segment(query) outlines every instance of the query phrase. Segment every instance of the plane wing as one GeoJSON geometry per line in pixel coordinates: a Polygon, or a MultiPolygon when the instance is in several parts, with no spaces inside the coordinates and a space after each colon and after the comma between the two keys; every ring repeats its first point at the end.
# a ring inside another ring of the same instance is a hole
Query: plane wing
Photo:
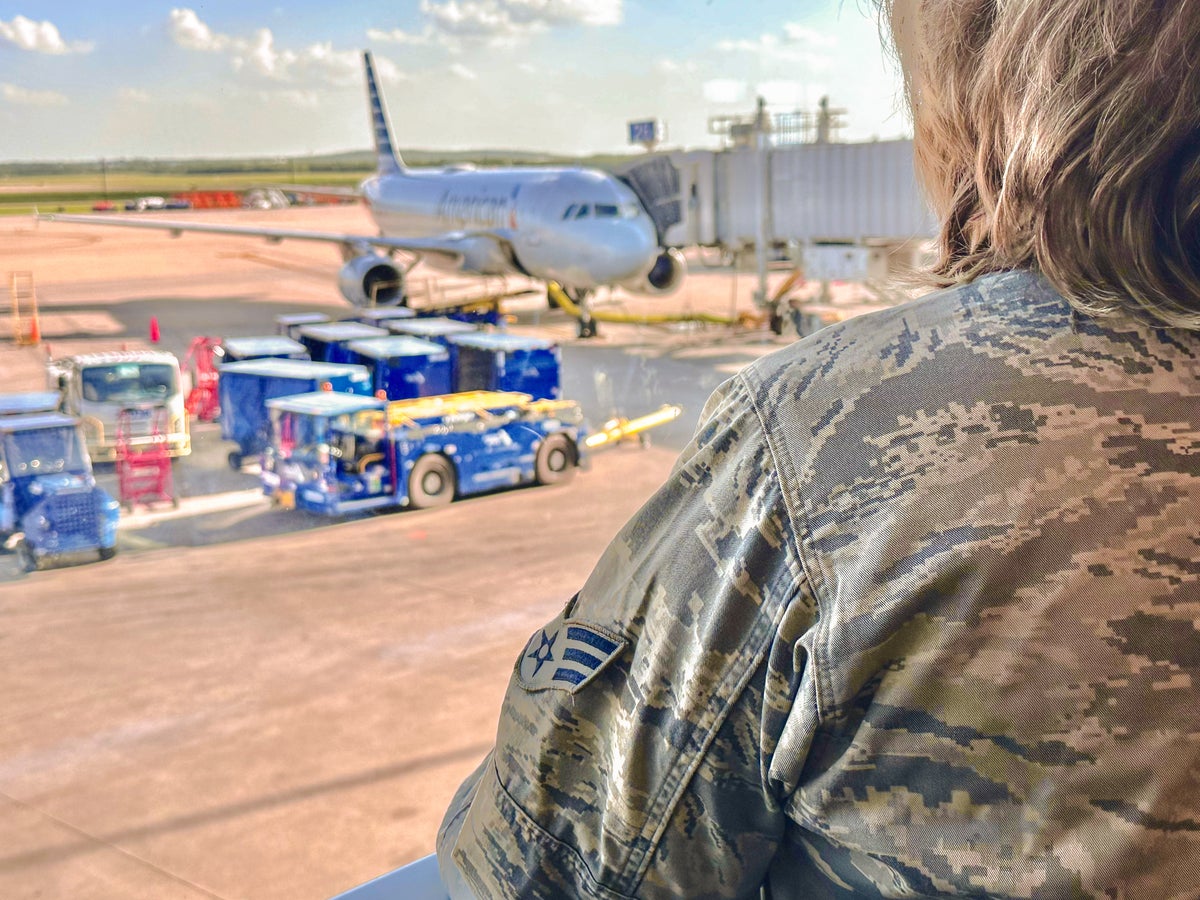
{"type": "Polygon", "coordinates": [[[346,257],[364,254],[370,248],[411,253],[423,258],[434,257],[433,262],[451,268],[462,265],[464,252],[456,246],[454,237],[406,238],[286,229],[158,219],[139,219],[117,216],[61,214],[38,214],[38,220],[167,231],[175,236],[188,232],[219,234],[234,236],[259,237],[274,244],[286,240],[305,240],[342,245],[346,257]]]}

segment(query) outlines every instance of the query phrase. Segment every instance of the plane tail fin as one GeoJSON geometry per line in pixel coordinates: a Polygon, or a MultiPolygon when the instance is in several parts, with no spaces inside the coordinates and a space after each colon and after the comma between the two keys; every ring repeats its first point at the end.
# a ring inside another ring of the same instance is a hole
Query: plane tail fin
{"type": "Polygon", "coordinates": [[[376,76],[373,58],[370,51],[365,51],[363,57],[377,160],[378,174],[393,174],[406,171],[402,160],[394,147],[389,122],[376,76]]]}

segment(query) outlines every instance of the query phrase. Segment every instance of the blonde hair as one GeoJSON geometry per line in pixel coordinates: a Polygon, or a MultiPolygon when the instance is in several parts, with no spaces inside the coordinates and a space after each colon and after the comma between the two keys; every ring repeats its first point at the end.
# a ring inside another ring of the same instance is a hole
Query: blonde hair
{"type": "MultiPolygon", "coordinates": [[[[1200,0],[920,0],[919,95],[910,91],[918,172],[940,217],[939,256],[929,275],[939,285],[962,283],[988,272],[1027,267],[1040,270],[1076,308],[1099,316],[1120,310],[1169,325],[1200,329],[1200,0]]],[[[891,0],[876,0],[890,14],[891,0]]]]}

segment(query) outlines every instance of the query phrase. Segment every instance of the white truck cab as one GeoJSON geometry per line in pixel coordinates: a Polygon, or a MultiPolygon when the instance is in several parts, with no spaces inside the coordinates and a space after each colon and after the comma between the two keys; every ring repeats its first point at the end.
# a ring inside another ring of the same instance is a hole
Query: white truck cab
{"type": "Polygon", "coordinates": [[[61,410],[81,419],[86,443],[93,461],[112,461],[116,458],[118,441],[123,440],[133,447],[164,441],[171,457],[186,456],[192,451],[178,359],[169,352],[153,350],[135,350],[88,353],[52,360],[47,364],[48,386],[61,392],[61,410]]]}

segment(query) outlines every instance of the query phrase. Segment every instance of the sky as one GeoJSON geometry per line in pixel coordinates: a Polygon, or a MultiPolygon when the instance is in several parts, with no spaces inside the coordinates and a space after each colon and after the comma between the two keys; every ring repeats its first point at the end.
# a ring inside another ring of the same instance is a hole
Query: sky
{"type": "Polygon", "coordinates": [[[845,111],[845,140],[886,139],[911,135],[896,65],[882,48],[869,0],[396,0],[285,0],[263,4],[218,0],[181,5],[144,0],[5,3],[0,0],[0,161],[307,155],[369,148],[371,136],[359,54],[373,50],[397,146],[436,150],[513,149],[572,154],[628,151],[628,122],[655,118],[665,124],[665,147],[706,148],[719,145],[708,129],[709,117],[752,113],[758,95],[774,110],[814,109],[821,96],[845,111]]]}

